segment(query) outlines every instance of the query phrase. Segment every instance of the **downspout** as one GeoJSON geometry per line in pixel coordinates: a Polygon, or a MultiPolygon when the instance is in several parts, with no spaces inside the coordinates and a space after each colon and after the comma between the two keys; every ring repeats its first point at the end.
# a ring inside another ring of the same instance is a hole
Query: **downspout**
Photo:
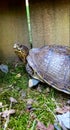
{"type": "Polygon", "coordinates": [[[25,0],[26,8],[27,21],[28,29],[29,41],[31,49],[32,47],[32,34],[31,27],[30,14],[29,5],[29,1],[27,0],[25,0]]]}

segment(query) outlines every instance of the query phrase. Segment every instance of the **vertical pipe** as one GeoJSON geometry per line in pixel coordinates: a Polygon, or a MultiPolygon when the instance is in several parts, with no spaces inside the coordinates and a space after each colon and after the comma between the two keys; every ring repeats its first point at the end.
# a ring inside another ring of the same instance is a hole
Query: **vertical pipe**
{"type": "Polygon", "coordinates": [[[29,3],[29,1],[27,0],[25,0],[26,8],[27,21],[28,28],[29,40],[30,46],[32,49],[32,34],[31,27],[30,16],[29,3]]]}

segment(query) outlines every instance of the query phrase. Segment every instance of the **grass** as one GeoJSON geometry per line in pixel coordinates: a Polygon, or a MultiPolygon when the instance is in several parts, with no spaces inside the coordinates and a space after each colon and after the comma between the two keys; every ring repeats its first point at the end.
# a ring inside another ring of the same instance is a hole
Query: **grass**
{"type": "MultiPolygon", "coordinates": [[[[39,85],[41,90],[40,92],[37,88],[29,89],[28,86],[28,81],[29,77],[26,71],[24,66],[22,64],[18,64],[16,67],[13,65],[8,65],[9,69],[9,72],[6,74],[0,71],[0,102],[4,103],[2,104],[8,106],[0,110],[0,112],[6,110],[4,109],[9,109],[10,103],[9,98],[12,97],[16,99],[17,101],[17,103],[15,104],[13,104],[12,109],[15,109],[15,114],[11,115],[10,118],[7,129],[5,130],[33,130],[31,129],[33,125],[35,120],[39,120],[40,121],[46,125],[46,127],[50,124],[54,124],[55,118],[54,114],[56,106],[55,101],[56,100],[58,100],[58,94],[59,96],[59,103],[61,100],[61,95],[64,99],[65,97],[65,96],[61,94],[60,94],[55,90],[53,88],[49,88],[49,92],[48,90],[48,86],[44,84],[41,84],[39,85]],[[27,103],[29,99],[31,101],[32,98],[33,102],[30,104],[32,108],[32,110],[29,110],[27,107],[28,104],[27,103]]],[[[3,125],[5,122],[5,120],[3,119],[1,119],[1,130],[2,130],[3,125]]]]}

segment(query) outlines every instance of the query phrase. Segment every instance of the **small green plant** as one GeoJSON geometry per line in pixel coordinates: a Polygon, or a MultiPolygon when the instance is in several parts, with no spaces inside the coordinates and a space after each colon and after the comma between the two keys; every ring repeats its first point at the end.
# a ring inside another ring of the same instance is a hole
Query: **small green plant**
{"type": "MultiPolygon", "coordinates": [[[[10,103],[9,99],[12,97],[16,99],[17,101],[17,103],[12,105],[12,109],[16,110],[14,114],[10,116],[9,121],[7,125],[7,126],[6,130],[32,130],[30,129],[34,127],[34,121],[37,120],[41,121],[43,123],[47,126],[50,124],[54,124],[55,118],[54,109],[55,111],[56,105],[53,99],[55,99],[58,95],[56,91],[55,93],[55,90],[51,88],[50,87],[48,92],[47,89],[47,85],[41,85],[41,93],[37,88],[31,89],[29,89],[28,86],[28,81],[29,77],[27,73],[23,64],[18,64],[18,66],[16,67],[13,65],[8,65],[9,67],[9,72],[6,74],[0,71],[0,102],[5,106],[4,108],[0,108],[0,112],[5,111],[7,109],[9,109],[10,103]],[[31,103],[28,103],[28,101],[29,99],[31,103]],[[31,101],[32,99],[32,103],[31,101]]],[[[1,130],[2,130],[5,124],[5,119],[2,118],[1,121],[0,126],[1,124],[1,130]]]]}

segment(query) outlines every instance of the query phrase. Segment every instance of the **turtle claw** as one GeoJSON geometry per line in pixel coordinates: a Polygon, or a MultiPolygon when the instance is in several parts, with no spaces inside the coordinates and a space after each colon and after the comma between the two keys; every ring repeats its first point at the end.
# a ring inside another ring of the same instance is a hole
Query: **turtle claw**
{"type": "Polygon", "coordinates": [[[36,79],[32,78],[33,79],[29,79],[29,88],[33,88],[32,87],[37,85],[40,81],[36,79]]]}

